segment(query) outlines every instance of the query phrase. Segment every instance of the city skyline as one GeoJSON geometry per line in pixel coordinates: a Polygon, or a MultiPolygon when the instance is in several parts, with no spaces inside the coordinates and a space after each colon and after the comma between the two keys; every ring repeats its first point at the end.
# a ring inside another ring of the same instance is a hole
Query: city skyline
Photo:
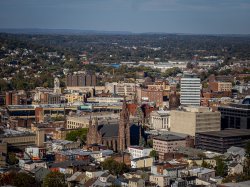
{"type": "Polygon", "coordinates": [[[179,33],[202,34],[250,34],[250,25],[248,19],[250,16],[250,1],[246,0],[232,1],[234,0],[221,0],[217,1],[213,0],[209,1],[203,0],[191,0],[187,1],[181,0],[142,0],[134,1],[130,0],[126,1],[122,0],[105,0],[101,1],[97,0],[76,0],[72,1],[62,0],[46,0],[42,1],[32,0],[26,0],[22,1],[12,0],[6,1],[0,1],[0,28],[31,29],[35,28],[44,29],[62,29],[85,30],[110,31],[126,31],[136,33],[154,32],[158,33],[179,33]]]}

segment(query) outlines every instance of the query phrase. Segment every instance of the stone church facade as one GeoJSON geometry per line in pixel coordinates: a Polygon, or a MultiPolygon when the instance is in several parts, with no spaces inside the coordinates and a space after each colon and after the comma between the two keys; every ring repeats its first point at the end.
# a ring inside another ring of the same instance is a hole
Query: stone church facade
{"type": "Polygon", "coordinates": [[[138,124],[130,124],[129,116],[129,112],[127,106],[126,100],[124,99],[122,110],[120,114],[120,118],[118,123],[116,122],[103,124],[99,124],[97,119],[90,120],[89,129],[87,136],[87,143],[88,145],[93,144],[102,144],[113,150],[118,152],[122,152],[126,150],[128,146],[133,145],[138,145],[141,137],[141,126],[138,124]]]}

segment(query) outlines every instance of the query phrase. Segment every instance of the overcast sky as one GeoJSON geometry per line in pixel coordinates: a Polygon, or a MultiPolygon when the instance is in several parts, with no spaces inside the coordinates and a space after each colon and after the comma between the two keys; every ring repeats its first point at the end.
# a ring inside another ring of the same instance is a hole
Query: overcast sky
{"type": "Polygon", "coordinates": [[[0,0],[0,28],[27,28],[60,29],[76,29],[89,30],[112,31],[150,32],[182,33],[213,34],[250,34],[250,0],[0,0]]]}

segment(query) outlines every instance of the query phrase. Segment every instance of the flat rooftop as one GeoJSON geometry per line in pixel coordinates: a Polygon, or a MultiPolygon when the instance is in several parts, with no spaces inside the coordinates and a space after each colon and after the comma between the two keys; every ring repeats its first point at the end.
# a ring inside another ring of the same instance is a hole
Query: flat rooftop
{"type": "Polygon", "coordinates": [[[226,129],[228,130],[215,131],[203,132],[197,133],[197,134],[210,136],[222,138],[234,137],[249,136],[250,136],[250,129],[226,129]]]}
{"type": "Polygon", "coordinates": [[[171,134],[166,134],[158,136],[157,136],[153,138],[153,139],[165,141],[176,141],[185,140],[185,138],[183,137],[171,134]]]}

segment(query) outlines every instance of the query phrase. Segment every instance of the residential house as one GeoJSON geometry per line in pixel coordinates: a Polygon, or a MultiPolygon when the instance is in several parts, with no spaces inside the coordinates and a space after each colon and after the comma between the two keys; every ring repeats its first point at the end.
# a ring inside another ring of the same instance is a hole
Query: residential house
{"type": "Polygon", "coordinates": [[[157,186],[162,187],[169,186],[170,184],[170,177],[163,175],[150,175],[149,180],[151,182],[157,184],[157,186]]]}
{"type": "Polygon", "coordinates": [[[46,168],[42,167],[37,167],[33,169],[32,168],[31,173],[35,176],[35,180],[39,183],[42,183],[47,174],[51,173],[50,172],[50,170],[46,168]]]}
{"type": "Polygon", "coordinates": [[[145,181],[143,179],[132,177],[134,178],[129,179],[129,182],[128,187],[145,187],[145,181]]]}
{"type": "Polygon", "coordinates": [[[240,174],[243,173],[243,165],[239,163],[235,163],[237,162],[233,163],[232,163],[228,165],[228,175],[240,174]]]}

